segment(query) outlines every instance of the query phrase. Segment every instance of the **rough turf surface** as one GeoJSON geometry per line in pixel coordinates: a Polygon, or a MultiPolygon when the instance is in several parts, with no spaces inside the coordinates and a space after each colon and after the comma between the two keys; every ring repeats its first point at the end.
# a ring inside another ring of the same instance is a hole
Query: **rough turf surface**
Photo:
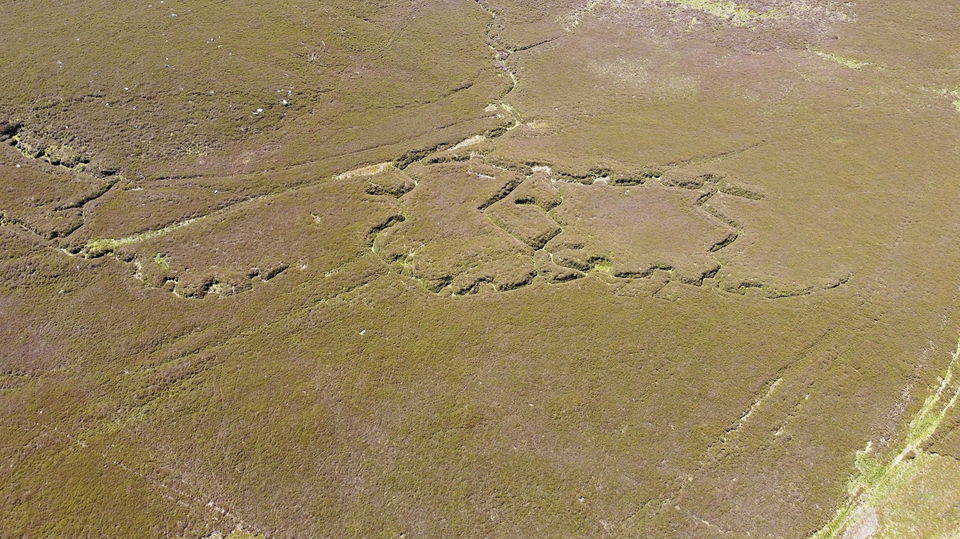
{"type": "Polygon", "coordinates": [[[0,517],[2,536],[374,536],[933,537],[960,528],[957,342],[960,334],[960,250],[958,5],[942,0],[847,2],[828,0],[514,0],[205,2],[190,0],[0,2],[0,517]]]}

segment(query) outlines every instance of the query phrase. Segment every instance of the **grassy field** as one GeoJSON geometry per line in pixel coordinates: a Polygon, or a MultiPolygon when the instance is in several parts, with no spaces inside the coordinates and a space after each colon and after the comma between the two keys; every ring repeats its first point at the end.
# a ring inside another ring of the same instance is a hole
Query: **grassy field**
{"type": "Polygon", "coordinates": [[[957,19],[960,7],[941,1],[848,3],[823,0],[324,1],[235,4],[178,0],[133,2],[0,2],[0,463],[0,536],[301,537],[637,537],[941,537],[956,531],[960,445],[955,351],[960,333],[960,207],[957,19]]]}

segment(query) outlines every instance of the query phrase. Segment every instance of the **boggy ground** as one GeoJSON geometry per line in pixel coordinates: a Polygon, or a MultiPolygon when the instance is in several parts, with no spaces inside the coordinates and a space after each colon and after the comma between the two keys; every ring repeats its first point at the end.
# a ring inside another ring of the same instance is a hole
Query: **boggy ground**
{"type": "Polygon", "coordinates": [[[957,7],[945,2],[892,2],[653,0],[539,2],[453,0],[436,2],[137,3],[7,3],[0,8],[0,284],[0,425],[2,453],[0,524],[9,535],[526,536],[935,536],[956,529],[960,449],[956,344],[960,335],[960,221],[956,220],[960,86],[955,48],[957,7]]]}

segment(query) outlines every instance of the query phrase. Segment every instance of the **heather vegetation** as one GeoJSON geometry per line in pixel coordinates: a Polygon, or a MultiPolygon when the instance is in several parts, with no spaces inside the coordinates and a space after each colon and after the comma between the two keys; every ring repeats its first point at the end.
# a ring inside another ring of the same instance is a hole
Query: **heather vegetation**
{"type": "Polygon", "coordinates": [[[723,537],[940,537],[960,528],[958,373],[960,230],[956,170],[960,170],[956,6],[942,1],[849,3],[831,0],[519,0],[203,2],[192,0],[39,2],[0,4],[0,454],[0,536],[314,537],[723,537]]]}

